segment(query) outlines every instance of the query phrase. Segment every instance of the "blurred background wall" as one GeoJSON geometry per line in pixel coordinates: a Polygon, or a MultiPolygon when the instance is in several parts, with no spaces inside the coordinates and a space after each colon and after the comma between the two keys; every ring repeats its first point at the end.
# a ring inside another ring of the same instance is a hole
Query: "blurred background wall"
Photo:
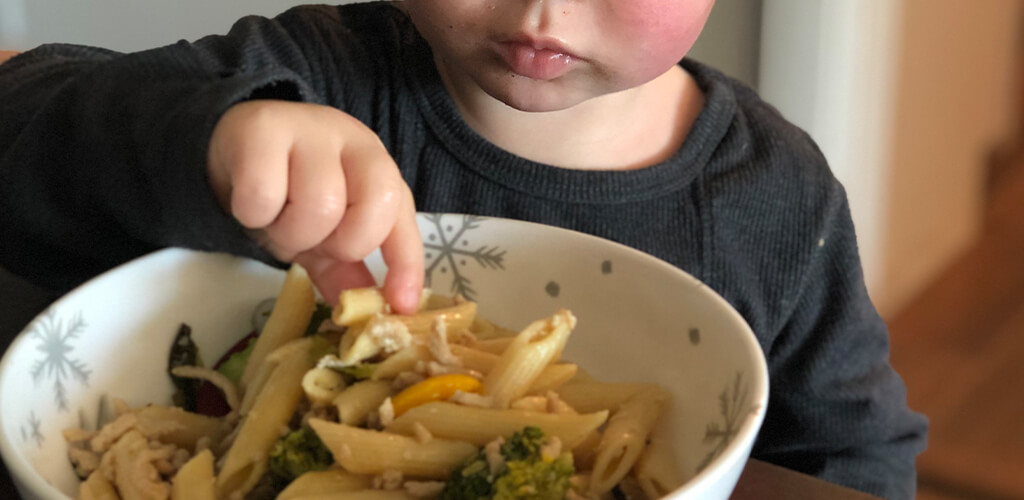
{"type": "MultiPolygon", "coordinates": [[[[718,0],[708,26],[690,56],[714,65],[754,87],[792,121],[807,130],[819,144],[850,197],[869,289],[884,316],[895,314],[979,236],[988,154],[1010,134],[1016,39],[1022,1],[1015,0],[718,0]]],[[[0,49],[23,50],[48,41],[93,44],[121,50],[136,50],[224,31],[243,14],[275,15],[298,0],[180,0],[176,2],[149,0],[0,0],[0,49]]]]}

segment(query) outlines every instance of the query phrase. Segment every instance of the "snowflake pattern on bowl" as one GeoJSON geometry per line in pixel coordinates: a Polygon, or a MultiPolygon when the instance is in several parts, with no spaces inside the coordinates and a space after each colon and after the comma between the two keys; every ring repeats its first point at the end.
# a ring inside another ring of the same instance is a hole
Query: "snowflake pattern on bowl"
{"type": "Polygon", "coordinates": [[[39,341],[36,350],[42,353],[42,357],[33,363],[30,373],[34,383],[39,384],[45,380],[53,380],[54,401],[60,412],[67,412],[67,384],[73,380],[87,387],[91,372],[84,362],[73,357],[74,343],[83,332],[87,325],[80,312],[75,314],[66,320],[59,318],[54,310],[48,309],[28,329],[30,338],[39,341]]]}
{"type": "Polygon", "coordinates": [[[482,268],[494,270],[504,270],[504,260],[506,252],[499,247],[482,245],[473,250],[469,249],[470,242],[466,233],[478,228],[485,217],[466,215],[446,217],[442,214],[426,213],[419,216],[431,225],[431,230],[424,234],[425,266],[425,286],[430,288],[435,271],[444,274],[450,271],[453,275],[450,292],[454,294],[460,294],[471,300],[475,299],[476,291],[472,286],[472,280],[460,269],[467,265],[470,258],[482,268]],[[450,218],[459,218],[458,224],[453,224],[450,218]]]}

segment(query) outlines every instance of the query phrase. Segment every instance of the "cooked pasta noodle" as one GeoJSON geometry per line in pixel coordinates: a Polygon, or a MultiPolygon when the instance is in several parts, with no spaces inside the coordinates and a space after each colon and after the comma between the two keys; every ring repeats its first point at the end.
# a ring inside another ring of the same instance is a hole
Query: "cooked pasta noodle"
{"type": "Polygon", "coordinates": [[[668,399],[667,391],[652,383],[601,383],[560,357],[577,322],[571,311],[561,310],[515,333],[478,316],[475,302],[424,293],[418,312],[411,316],[391,315],[378,288],[342,292],[331,320],[344,331],[321,330],[303,338],[313,306],[311,282],[300,266],[291,267],[264,332],[257,339],[238,385],[216,370],[197,366],[176,367],[174,375],[200,379],[220,389],[232,411],[223,417],[206,416],[170,406],[150,405],[132,409],[120,402],[116,418],[97,430],[69,429],[64,432],[75,469],[86,478],[79,487],[79,499],[130,500],[141,498],[184,500],[240,499],[268,487],[275,450],[284,435],[302,427],[325,447],[326,470],[299,471],[278,486],[277,500],[396,500],[437,498],[451,475],[470,458],[485,456],[484,469],[492,476],[506,470],[501,444],[524,429],[536,429],[545,437],[539,453],[548,462],[571,455],[576,472],[569,498],[595,498],[622,484],[655,497],[665,495],[681,483],[678,467],[664,442],[646,443],[668,399]]]}

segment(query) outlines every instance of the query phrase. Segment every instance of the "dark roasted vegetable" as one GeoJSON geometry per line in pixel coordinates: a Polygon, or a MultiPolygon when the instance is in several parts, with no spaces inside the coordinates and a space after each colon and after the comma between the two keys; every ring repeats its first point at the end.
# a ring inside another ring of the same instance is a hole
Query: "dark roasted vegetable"
{"type": "Polygon", "coordinates": [[[182,324],[175,338],[170,351],[167,370],[176,388],[173,398],[174,404],[192,412],[196,411],[198,394],[202,381],[194,379],[178,377],[171,374],[171,370],[180,366],[202,366],[198,350],[191,336],[191,328],[186,324],[182,324]]]}

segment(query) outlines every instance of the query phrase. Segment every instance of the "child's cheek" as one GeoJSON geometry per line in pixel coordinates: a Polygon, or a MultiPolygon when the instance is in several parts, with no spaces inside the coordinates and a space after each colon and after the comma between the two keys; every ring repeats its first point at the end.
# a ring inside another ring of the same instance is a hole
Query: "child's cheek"
{"type": "Polygon", "coordinates": [[[696,40],[706,21],[714,0],[632,0],[627,2],[617,1],[609,2],[613,9],[616,22],[622,29],[621,35],[627,40],[633,40],[643,46],[643,50],[648,55],[644,58],[643,65],[651,65],[651,68],[637,68],[655,70],[659,67],[676,63],[687,53],[696,40]]]}

